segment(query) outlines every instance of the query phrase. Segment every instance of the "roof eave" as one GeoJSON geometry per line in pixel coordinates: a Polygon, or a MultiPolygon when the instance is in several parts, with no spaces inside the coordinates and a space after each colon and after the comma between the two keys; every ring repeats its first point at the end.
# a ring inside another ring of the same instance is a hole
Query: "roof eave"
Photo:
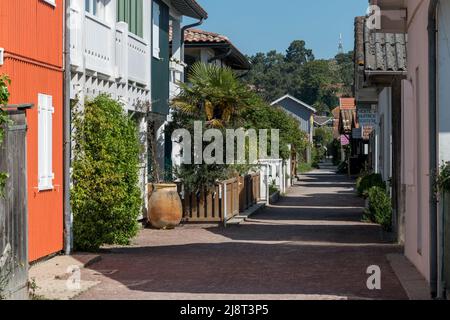
{"type": "Polygon", "coordinates": [[[296,98],[288,94],[286,94],[286,95],[278,99],[271,103],[271,106],[274,106],[285,99],[290,99],[299,104],[302,105],[313,112],[314,113],[318,112],[317,111],[315,108],[296,98]]]}
{"type": "Polygon", "coordinates": [[[183,15],[189,17],[196,19],[202,20],[206,20],[208,18],[208,14],[205,9],[204,9],[194,0],[171,0],[171,2],[178,12],[183,15]]]}

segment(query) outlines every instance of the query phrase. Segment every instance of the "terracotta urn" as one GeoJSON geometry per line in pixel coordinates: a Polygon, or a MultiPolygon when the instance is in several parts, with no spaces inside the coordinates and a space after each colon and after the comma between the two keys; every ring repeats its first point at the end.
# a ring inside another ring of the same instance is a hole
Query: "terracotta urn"
{"type": "Polygon", "coordinates": [[[149,186],[149,206],[148,216],[150,224],[155,228],[160,229],[172,229],[179,225],[182,219],[183,208],[181,200],[177,191],[177,184],[154,184],[149,186]]]}

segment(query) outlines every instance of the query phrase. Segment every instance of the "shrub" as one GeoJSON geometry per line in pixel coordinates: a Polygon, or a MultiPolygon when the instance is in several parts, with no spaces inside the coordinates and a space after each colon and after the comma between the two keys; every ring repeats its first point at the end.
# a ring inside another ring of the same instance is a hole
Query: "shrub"
{"type": "Polygon", "coordinates": [[[384,190],[386,190],[386,185],[382,178],[383,177],[379,174],[364,174],[364,175],[358,178],[357,181],[356,185],[357,191],[360,196],[367,196],[367,192],[373,187],[378,187],[384,190]]]}
{"type": "Polygon", "coordinates": [[[71,200],[74,217],[73,225],[74,231],[74,242],[76,250],[96,250],[104,244],[115,244],[124,245],[128,244],[130,239],[136,235],[138,229],[137,218],[141,209],[141,194],[138,184],[139,160],[140,147],[137,132],[137,127],[133,120],[124,113],[121,105],[104,94],[92,100],[85,103],[83,110],[75,111],[74,115],[75,143],[73,169],[73,184],[71,200]]]}
{"type": "MultiPolygon", "coordinates": [[[[8,88],[11,82],[8,76],[4,75],[0,75],[0,146],[3,142],[5,126],[9,123],[9,118],[5,111],[1,108],[8,104],[9,99],[10,95],[8,88]]],[[[8,177],[7,173],[0,172],[0,196],[3,196],[3,192],[6,185],[6,182],[8,177]]]]}
{"type": "Polygon", "coordinates": [[[313,168],[312,168],[311,164],[309,164],[305,162],[300,162],[298,165],[298,171],[301,173],[307,173],[311,171],[312,171],[313,168]]]}
{"type": "Polygon", "coordinates": [[[368,190],[369,200],[369,207],[366,211],[366,218],[371,221],[375,223],[380,224],[384,230],[389,231],[391,230],[392,222],[392,204],[391,199],[387,193],[385,189],[378,187],[373,187],[368,190]]]}
{"type": "Polygon", "coordinates": [[[441,165],[439,175],[438,173],[437,180],[437,190],[440,191],[446,192],[450,192],[450,163],[445,163],[441,165]]]}
{"type": "Polygon", "coordinates": [[[269,186],[269,193],[270,195],[274,195],[275,193],[279,192],[279,189],[277,185],[276,186],[276,182],[274,179],[269,186]]]}

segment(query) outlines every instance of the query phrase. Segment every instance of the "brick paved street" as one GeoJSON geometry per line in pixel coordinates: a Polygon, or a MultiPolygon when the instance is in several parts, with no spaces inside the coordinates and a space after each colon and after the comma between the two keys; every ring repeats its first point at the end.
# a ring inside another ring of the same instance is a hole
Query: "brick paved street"
{"type": "Polygon", "coordinates": [[[401,252],[401,248],[385,242],[378,226],[361,222],[364,202],[354,195],[353,182],[344,177],[325,170],[319,170],[302,177],[302,182],[293,187],[287,196],[276,205],[253,216],[251,220],[239,226],[233,226],[226,229],[215,226],[186,225],[170,231],[143,230],[135,240],[131,247],[107,249],[102,255],[102,261],[82,271],[83,280],[100,281],[99,285],[80,295],[78,299],[387,299],[407,299],[406,294],[390,266],[386,254],[401,252]],[[366,268],[372,265],[379,265],[382,271],[382,291],[369,291],[366,286],[366,268]]]}

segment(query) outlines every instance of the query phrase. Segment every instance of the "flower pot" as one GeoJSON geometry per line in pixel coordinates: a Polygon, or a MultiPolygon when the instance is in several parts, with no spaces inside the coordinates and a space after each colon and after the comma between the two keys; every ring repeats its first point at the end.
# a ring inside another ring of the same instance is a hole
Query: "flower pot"
{"type": "Polygon", "coordinates": [[[183,212],[182,203],[178,193],[176,184],[154,184],[149,187],[150,192],[149,193],[150,198],[149,201],[149,208],[148,217],[151,225],[158,229],[172,229],[179,225],[181,221],[183,212]]]}

